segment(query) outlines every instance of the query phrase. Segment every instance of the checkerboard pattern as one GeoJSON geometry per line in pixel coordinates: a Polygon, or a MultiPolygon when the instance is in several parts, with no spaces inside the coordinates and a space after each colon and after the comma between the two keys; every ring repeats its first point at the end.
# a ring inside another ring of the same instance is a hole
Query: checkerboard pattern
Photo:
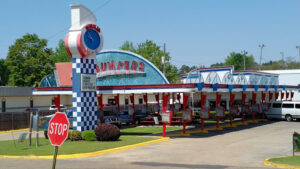
{"type": "Polygon", "coordinates": [[[73,85],[72,99],[73,105],[73,130],[83,131],[88,130],[94,130],[97,125],[97,95],[96,91],[81,91],[81,74],[94,74],[96,77],[96,68],[95,59],[81,59],[73,58],[72,61],[72,69],[73,77],[72,75],[73,85]]]}
{"type": "Polygon", "coordinates": [[[87,59],[77,58],[73,58],[72,63],[72,69],[75,69],[76,73],[91,74],[96,74],[96,66],[95,59],[87,59]]]}

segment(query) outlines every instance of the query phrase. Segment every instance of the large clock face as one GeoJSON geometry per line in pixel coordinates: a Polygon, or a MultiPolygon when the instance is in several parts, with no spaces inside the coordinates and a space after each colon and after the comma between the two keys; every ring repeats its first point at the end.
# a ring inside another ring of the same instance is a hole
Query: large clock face
{"type": "Polygon", "coordinates": [[[89,48],[91,50],[96,50],[100,45],[101,40],[99,34],[96,30],[92,29],[87,29],[89,30],[85,31],[84,36],[84,42],[87,48],[89,48]]]}

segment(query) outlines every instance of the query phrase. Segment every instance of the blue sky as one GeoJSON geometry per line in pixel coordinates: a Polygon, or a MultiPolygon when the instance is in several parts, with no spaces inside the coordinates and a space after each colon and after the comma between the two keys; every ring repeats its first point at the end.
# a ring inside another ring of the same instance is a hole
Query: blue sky
{"type": "Polygon", "coordinates": [[[258,45],[263,43],[267,45],[263,50],[263,57],[262,62],[281,59],[280,52],[284,52],[285,57],[291,56],[297,61],[299,61],[299,55],[295,45],[300,45],[300,0],[228,0],[224,1],[220,0],[88,0],[82,1],[67,0],[63,1],[59,0],[44,1],[38,0],[29,0],[23,1],[12,0],[1,2],[0,11],[0,19],[2,23],[0,27],[0,58],[6,58],[9,46],[14,44],[15,40],[22,37],[25,33],[35,33],[41,38],[48,39],[48,47],[56,48],[59,39],[64,39],[70,25],[70,4],[80,4],[84,5],[92,11],[98,19],[97,23],[103,31],[104,39],[104,49],[117,49],[127,40],[131,41],[135,44],[143,42],[146,40],[152,40],[159,45],[166,43],[166,47],[172,58],[171,63],[179,67],[184,64],[189,65],[204,65],[208,66],[217,62],[223,62],[230,52],[239,52],[245,50],[254,55],[256,62],[259,62],[260,49],[258,45]]]}

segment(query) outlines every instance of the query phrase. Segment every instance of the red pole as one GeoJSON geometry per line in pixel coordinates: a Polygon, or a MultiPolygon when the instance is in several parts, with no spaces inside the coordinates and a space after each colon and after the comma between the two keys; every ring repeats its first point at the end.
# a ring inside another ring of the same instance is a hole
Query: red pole
{"type": "Polygon", "coordinates": [[[166,137],[166,123],[163,123],[163,137],[166,137]]]}
{"type": "Polygon", "coordinates": [[[252,121],[255,121],[255,112],[252,112],[252,121]]]}
{"type": "Polygon", "coordinates": [[[172,110],[174,114],[175,112],[173,111],[175,111],[174,98],[174,93],[172,93],[172,110]]]}
{"type": "Polygon", "coordinates": [[[244,124],[245,114],[244,112],[242,115],[242,124],[244,124]]]}
{"type": "Polygon", "coordinates": [[[183,121],[183,134],[187,133],[186,132],[186,121],[183,121]]]}
{"type": "Polygon", "coordinates": [[[219,129],[219,116],[217,116],[217,120],[216,118],[217,122],[217,123],[216,126],[217,124],[217,129],[219,129]]]}
{"type": "Polygon", "coordinates": [[[204,119],[201,119],[201,130],[204,131],[204,119]]]}
{"type": "Polygon", "coordinates": [[[232,128],[232,115],[230,115],[230,125],[232,128]]]}

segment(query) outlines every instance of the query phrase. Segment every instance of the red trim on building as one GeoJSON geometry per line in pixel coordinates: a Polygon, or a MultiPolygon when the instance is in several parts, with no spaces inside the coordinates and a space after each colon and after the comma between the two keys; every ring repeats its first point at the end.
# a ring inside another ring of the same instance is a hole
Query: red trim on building
{"type": "MultiPolygon", "coordinates": [[[[123,86],[125,85],[119,86],[97,86],[97,90],[113,90],[132,89],[159,89],[178,88],[197,88],[197,84],[195,83],[191,83],[187,84],[164,84],[142,85],[129,85],[123,86]]],[[[72,90],[72,87],[37,87],[33,89],[36,91],[42,91],[61,90],[72,90]]],[[[286,86],[287,89],[300,89],[300,86],[286,86]]],[[[219,83],[218,88],[228,88],[228,85],[226,84],[220,84],[219,83]]],[[[203,87],[206,88],[212,88],[212,84],[203,84],[203,87]]],[[[242,88],[242,85],[234,85],[234,88],[242,88]]],[[[255,85],[247,85],[247,88],[254,88],[255,85]]],[[[259,85],[259,88],[265,88],[265,85],[259,85]]],[[[284,86],[280,85],[279,88],[281,88],[284,86]]],[[[274,88],[274,86],[270,86],[270,88],[274,88]]]]}
{"type": "Polygon", "coordinates": [[[197,84],[193,84],[194,83],[190,84],[162,84],[164,85],[160,84],[146,85],[129,85],[123,86],[125,85],[119,86],[97,86],[97,89],[100,90],[105,90],[122,89],[131,89],[148,88],[190,88],[197,87],[197,84]]]}
{"type": "Polygon", "coordinates": [[[207,70],[220,69],[229,68],[233,69],[233,66],[221,66],[219,67],[205,68],[197,68],[197,70],[207,70]]]}

